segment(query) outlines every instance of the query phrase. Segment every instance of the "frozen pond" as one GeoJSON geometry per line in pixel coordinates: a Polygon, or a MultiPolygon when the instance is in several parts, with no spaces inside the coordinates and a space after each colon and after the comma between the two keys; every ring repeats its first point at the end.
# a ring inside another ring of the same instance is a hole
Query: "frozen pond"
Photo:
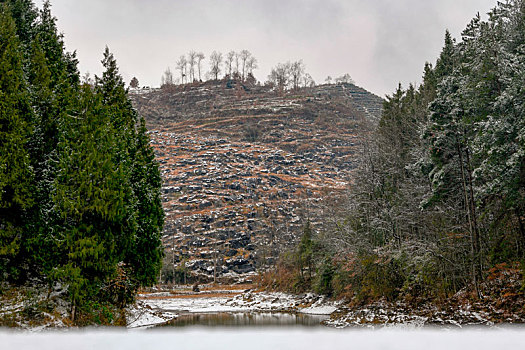
{"type": "Polygon", "coordinates": [[[325,328],[298,328],[280,327],[278,328],[261,328],[256,330],[252,328],[233,329],[217,328],[165,328],[146,331],[142,330],[128,331],[124,330],[118,331],[113,330],[93,329],[85,331],[71,331],[32,333],[27,333],[0,331],[0,349],[15,350],[35,349],[42,350],[99,350],[106,349],[129,350],[159,349],[204,350],[222,349],[279,350],[293,349],[364,350],[453,350],[457,349],[490,350],[514,350],[525,349],[525,331],[513,329],[496,330],[490,329],[448,331],[438,330],[427,330],[385,329],[376,331],[362,330],[336,330],[325,328]]]}
{"type": "Polygon", "coordinates": [[[205,313],[199,314],[193,313],[180,315],[175,319],[160,327],[184,327],[193,326],[216,327],[320,327],[322,321],[328,319],[329,315],[314,315],[283,313],[263,313],[259,312],[245,313],[234,313],[223,312],[219,313],[205,313]]]}

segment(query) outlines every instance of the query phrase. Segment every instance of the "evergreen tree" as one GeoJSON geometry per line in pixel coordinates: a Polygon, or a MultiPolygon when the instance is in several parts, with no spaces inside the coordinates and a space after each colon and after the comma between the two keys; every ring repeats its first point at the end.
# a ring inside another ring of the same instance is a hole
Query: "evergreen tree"
{"type": "Polygon", "coordinates": [[[59,280],[67,288],[73,305],[72,314],[74,319],[78,307],[91,300],[107,301],[122,308],[139,285],[151,285],[156,281],[162,258],[161,234],[164,218],[160,198],[161,177],[149,140],[144,121],[138,126],[138,116],[129,99],[113,55],[106,49],[102,63],[105,69],[101,78],[97,77],[95,86],[80,83],[75,54],[67,53],[51,12],[49,1],[45,1],[42,10],[37,11],[29,0],[0,1],[0,275],[0,279],[20,277],[19,282],[24,282],[24,277],[36,277],[51,284],[59,280]],[[119,291],[121,282],[127,286],[119,291]]]}
{"type": "Polygon", "coordinates": [[[162,248],[160,238],[164,221],[164,215],[160,199],[161,177],[150,142],[143,119],[137,129],[138,116],[127,95],[124,82],[119,74],[117,63],[107,47],[102,64],[106,68],[101,78],[97,78],[96,91],[101,96],[116,132],[119,154],[118,161],[122,163],[124,169],[128,169],[125,178],[126,190],[133,190],[127,193],[129,216],[127,235],[121,240],[127,243],[120,248],[126,258],[125,262],[130,263],[133,271],[132,275],[138,285],[150,285],[155,282],[162,260],[162,248]]]}
{"type": "Polygon", "coordinates": [[[12,16],[15,22],[16,30],[19,39],[23,48],[27,49],[34,37],[35,25],[38,15],[38,11],[31,0],[0,0],[0,3],[5,3],[11,11],[12,16]]]}
{"type": "Polygon", "coordinates": [[[444,46],[436,63],[434,71],[434,78],[438,81],[447,76],[451,74],[456,66],[456,53],[455,44],[453,39],[448,29],[445,34],[444,46]]]}
{"type": "Polygon", "coordinates": [[[70,294],[74,305],[78,305],[84,298],[96,296],[107,282],[115,276],[118,262],[122,260],[122,253],[118,250],[119,240],[125,233],[125,228],[122,223],[126,221],[126,195],[122,187],[125,182],[125,170],[117,166],[118,150],[114,129],[99,96],[93,93],[90,86],[84,85],[80,92],[78,103],[78,114],[71,116],[64,122],[68,124],[67,132],[62,135],[59,145],[59,170],[55,185],[57,189],[54,200],[61,205],[61,211],[65,235],[65,249],[66,259],[63,265],[57,268],[53,277],[67,282],[70,287],[70,294]]]}
{"type": "Polygon", "coordinates": [[[4,4],[0,4],[0,275],[0,279],[5,278],[6,272],[13,279],[19,267],[15,262],[18,257],[19,249],[25,234],[23,227],[25,212],[32,204],[32,171],[27,150],[26,150],[28,138],[30,134],[30,117],[31,113],[23,75],[21,47],[16,34],[16,28],[8,7],[4,4]]]}
{"type": "Polygon", "coordinates": [[[298,264],[300,271],[301,278],[304,278],[304,270],[307,268],[310,280],[312,276],[313,262],[313,251],[314,247],[313,236],[311,225],[309,219],[304,227],[302,236],[298,248],[297,257],[298,255],[298,264]]]}
{"type": "Polygon", "coordinates": [[[137,215],[138,229],[128,259],[133,269],[134,277],[140,285],[149,286],[155,283],[162,264],[163,252],[161,237],[164,221],[164,214],[161,201],[160,190],[162,182],[158,165],[155,159],[155,155],[151,146],[144,119],[142,117],[137,134],[136,147],[133,157],[133,167],[132,182],[134,193],[137,198],[137,215]]]}
{"type": "Polygon", "coordinates": [[[52,16],[49,2],[46,0],[33,29],[33,37],[26,51],[27,61],[27,75],[29,79],[29,93],[34,112],[33,129],[29,147],[32,165],[34,170],[36,187],[35,194],[35,204],[30,212],[30,233],[25,243],[26,257],[34,266],[34,270],[42,270],[42,273],[47,274],[64,261],[64,240],[66,227],[61,220],[60,203],[56,203],[56,179],[58,175],[59,154],[58,143],[63,134],[68,134],[68,125],[65,121],[72,113],[78,97],[78,73],[74,56],[65,53],[63,40],[56,26],[56,19],[52,16]]]}
{"type": "Polygon", "coordinates": [[[130,87],[134,89],[138,89],[139,87],[139,80],[135,77],[134,76],[130,82],[130,87]]]}
{"type": "Polygon", "coordinates": [[[108,117],[114,132],[115,151],[114,165],[121,170],[120,183],[123,200],[121,209],[123,213],[121,223],[122,229],[117,241],[118,246],[116,250],[122,262],[132,248],[132,244],[137,232],[137,198],[133,192],[132,178],[133,170],[133,154],[135,147],[136,136],[135,125],[137,121],[137,115],[128,98],[123,80],[119,73],[117,62],[106,46],[102,63],[104,70],[102,77],[96,77],[95,87],[95,91],[103,105],[104,112],[108,117]]]}
{"type": "Polygon", "coordinates": [[[474,140],[478,162],[474,174],[477,187],[477,197],[481,203],[485,203],[483,210],[489,213],[501,206],[502,212],[492,225],[506,231],[515,220],[518,233],[516,237],[509,235],[505,240],[518,242],[518,251],[522,257],[525,253],[525,227],[523,213],[525,206],[525,130],[523,93],[525,58],[525,37],[522,31],[525,25],[525,6],[523,1],[515,1],[501,4],[490,13],[490,20],[478,46],[486,52],[481,59],[477,58],[473,65],[474,74],[471,85],[481,86],[479,94],[473,91],[472,96],[482,116],[477,122],[479,130],[474,140]]]}
{"type": "Polygon", "coordinates": [[[48,68],[44,52],[38,40],[33,40],[31,49],[32,55],[29,68],[29,94],[34,113],[33,123],[33,132],[31,136],[28,149],[31,157],[31,163],[34,170],[35,186],[34,198],[36,204],[31,208],[28,220],[31,233],[25,243],[26,257],[34,264],[34,268],[48,271],[57,265],[57,259],[62,256],[60,249],[57,245],[63,240],[61,234],[63,230],[60,224],[58,207],[52,197],[54,183],[56,176],[58,128],[58,112],[60,108],[56,95],[51,84],[51,73],[48,68]]]}

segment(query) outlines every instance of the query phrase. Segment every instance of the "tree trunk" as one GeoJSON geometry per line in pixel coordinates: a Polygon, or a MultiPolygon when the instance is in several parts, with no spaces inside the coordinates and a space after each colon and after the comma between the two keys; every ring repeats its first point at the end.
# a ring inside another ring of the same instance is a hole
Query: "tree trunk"
{"type": "Polygon", "coordinates": [[[517,217],[519,230],[520,232],[521,242],[519,245],[520,252],[522,256],[525,255],[525,246],[524,248],[525,240],[525,228],[521,215],[522,214],[518,208],[516,208],[514,209],[515,213],[516,217],[517,217]]]}
{"type": "Polygon", "coordinates": [[[471,246],[471,276],[473,285],[477,295],[480,296],[478,285],[478,276],[476,264],[478,254],[476,242],[476,236],[473,222],[468,191],[467,181],[465,171],[463,156],[459,140],[456,143],[457,150],[460,160],[460,166],[462,181],[462,185],[465,204],[469,226],[471,246]]]}
{"type": "Polygon", "coordinates": [[[473,224],[473,234],[474,244],[476,254],[475,257],[475,272],[477,276],[478,281],[481,281],[482,273],[481,275],[482,268],[481,255],[481,251],[480,236],[478,224],[477,219],[476,204],[474,199],[474,195],[472,173],[472,167],[471,165],[469,149],[465,148],[468,171],[468,178],[470,193],[470,201],[471,217],[473,224]]]}
{"type": "Polygon", "coordinates": [[[217,238],[215,242],[214,260],[214,271],[213,280],[214,284],[216,284],[217,270],[217,255],[218,243],[217,238]]]}
{"type": "Polygon", "coordinates": [[[71,319],[73,323],[75,322],[76,318],[76,306],[74,301],[71,308],[71,319]]]}

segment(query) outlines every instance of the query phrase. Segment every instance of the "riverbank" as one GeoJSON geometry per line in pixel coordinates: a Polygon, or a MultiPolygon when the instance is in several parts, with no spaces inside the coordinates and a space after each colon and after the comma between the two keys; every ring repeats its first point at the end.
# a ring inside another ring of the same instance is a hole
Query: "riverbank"
{"type": "MultiPolygon", "coordinates": [[[[332,328],[380,328],[398,326],[416,328],[434,326],[449,328],[459,328],[471,326],[498,326],[508,324],[525,324],[525,309],[520,295],[515,295],[507,292],[505,297],[496,298],[485,295],[483,299],[476,299],[463,292],[440,302],[404,301],[390,302],[383,300],[358,304],[343,300],[337,301],[311,293],[297,295],[259,290],[253,285],[203,285],[195,292],[191,286],[180,286],[167,289],[154,289],[138,294],[136,302],[125,310],[126,320],[118,325],[126,325],[129,330],[145,329],[168,324],[175,324],[174,320],[180,319],[179,324],[196,324],[200,321],[184,322],[182,318],[197,320],[196,315],[206,315],[201,318],[208,320],[220,314],[223,319],[236,318],[263,318],[270,314],[274,318],[286,319],[292,323],[305,317],[301,315],[323,315],[305,323],[309,325],[316,322],[332,328]]],[[[0,295],[0,326],[35,332],[53,329],[73,328],[73,325],[69,318],[70,305],[66,302],[64,291],[58,290],[50,293],[42,286],[38,288],[25,288],[11,289],[0,295]]],[[[238,325],[235,321],[228,321],[232,325],[238,325]]]]}
{"type": "Polygon", "coordinates": [[[486,300],[474,302],[459,295],[440,305],[428,302],[419,304],[416,308],[413,304],[401,302],[389,302],[382,300],[360,305],[353,305],[342,300],[336,301],[311,293],[300,295],[295,295],[284,293],[236,289],[216,287],[205,289],[198,293],[182,288],[169,291],[160,291],[140,294],[136,304],[128,310],[128,329],[139,329],[153,327],[170,322],[181,315],[223,313],[272,313],[326,315],[323,325],[335,328],[359,327],[372,328],[379,328],[395,326],[421,327],[434,326],[453,328],[459,328],[471,326],[490,326],[506,324],[525,324],[525,312],[509,313],[486,300]]]}
{"type": "Polygon", "coordinates": [[[147,328],[170,322],[181,315],[192,314],[233,313],[272,313],[318,315],[330,315],[337,310],[341,302],[331,301],[324,297],[318,296],[311,293],[299,296],[283,293],[273,293],[228,287],[224,290],[220,287],[205,289],[201,292],[196,293],[180,287],[171,291],[162,291],[139,294],[136,304],[128,309],[128,328],[133,329],[147,328]]]}

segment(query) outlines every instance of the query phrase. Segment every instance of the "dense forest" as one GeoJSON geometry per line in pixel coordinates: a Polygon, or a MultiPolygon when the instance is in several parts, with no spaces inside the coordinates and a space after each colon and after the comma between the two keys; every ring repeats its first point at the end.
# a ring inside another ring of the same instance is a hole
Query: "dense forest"
{"type": "Polygon", "coordinates": [[[424,68],[423,81],[420,86],[399,87],[385,102],[382,117],[375,132],[364,142],[358,168],[344,205],[337,208],[328,208],[325,227],[316,235],[308,224],[297,250],[283,257],[277,270],[266,275],[265,283],[276,288],[299,290],[312,289],[323,293],[365,300],[384,298],[395,300],[402,297],[445,298],[465,289],[478,298],[486,297],[485,282],[506,271],[523,271],[525,246],[525,0],[512,0],[498,4],[483,21],[479,15],[470,22],[457,42],[447,31],[443,49],[435,65],[427,63],[424,68]]]}
{"type": "Polygon", "coordinates": [[[0,272],[1,292],[6,285],[47,284],[50,290],[61,286],[67,290],[73,320],[107,306],[122,307],[132,300],[137,287],[154,284],[158,275],[163,255],[160,237],[164,220],[160,199],[161,178],[144,122],[132,107],[115,59],[107,48],[103,55],[104,73],[93,81],[80,78],[75,53],[66,52],[62,35],[58,31],[47,0],[39,11],[30,0],[0,0],[0,272]]]}

